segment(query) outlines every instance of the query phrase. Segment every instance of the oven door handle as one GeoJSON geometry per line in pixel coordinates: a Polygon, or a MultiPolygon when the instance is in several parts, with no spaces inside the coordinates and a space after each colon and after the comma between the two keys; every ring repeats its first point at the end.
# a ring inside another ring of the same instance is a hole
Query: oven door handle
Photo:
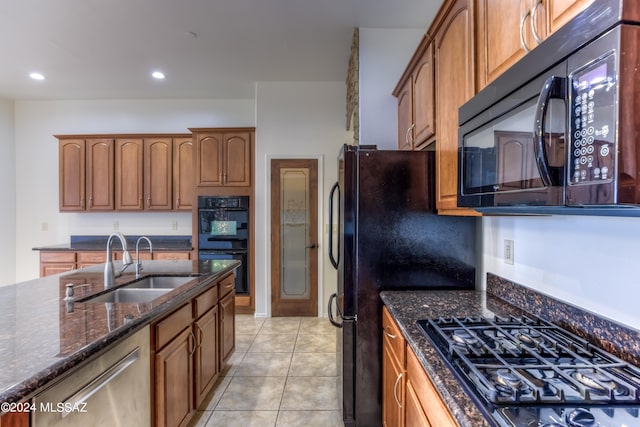
{"type": "Polygon", "coordinates": [[[533,145],[535,158],[542,181],[545,186],[560,185],[558,176],[553,176],[549,167],[544,139],[546,115],[551,99],[567,99],[567,90],[566,77],[551,76],[545,82],[539,96],[535,115],[534,132],[534,143],[533,145]]]}
{"type": "Polygon", "coordinates": [[[334,321],[332,306],[333,308],[333,301],[336,301],[336,311],[338,315],[340,315],[340,311],[339,307],[337,303],[337,294],[335,293],[330,296],[328,304],[328,315],[330,323],[334,326],[338,328],[342,328],[342,323],[338,323],[335,319],[334,321]]]}
{"type": "Polygon", "coordinates": [[[329,221],[328,244],[328,252],[331,263],[333,267],[337,269],[339,264],[340,258],[340,245],[338,241],[336,257],[334,257],[333,250],[333,213],[334,209],[333,205],[335,196],[336,193],[338,196],[338,234],[340,231],[340,191],[339,184],[337,181],[333,186],[330,192],[329,199],[329,221]]]}
{"type": "Polygon", "coordinates": [[[226,254],[237,255],[246,254],[249,252],[245,249],[246,250],[214,250],[208,249],[206,250],[200,250],[200,253],[204,254],[208,254],[221,255],[226,254]]]}

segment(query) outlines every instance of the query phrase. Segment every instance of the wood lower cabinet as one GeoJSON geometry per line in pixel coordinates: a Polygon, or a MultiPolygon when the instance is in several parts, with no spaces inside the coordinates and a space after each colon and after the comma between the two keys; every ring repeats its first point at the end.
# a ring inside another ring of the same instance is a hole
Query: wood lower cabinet
{"type": "Polygon", "coordinates": [[[384,427],[400,427],[404,426],[404,404],[405,398],[404,394],[405,374],[404,368],[405,364],[405,341],[397,325],[393,320],[386,307],[383,307],[382,323],[383,345],[382,374],[383,399],[382,412],[383,421],[382,423],[384,427]]]}
{"type": "Polygon", "coordinates": [[[382,404],[383,412],[383,426],[394,427],[454,427],[458,426],[427,375],[414,352],[408,344],[387,308],[383,306],[382,316],[383,364],[382,404]]]}
{"type": "Polygon", "coordinates": [[[76,270],[76,252],[58,251],[40,251],[40,277],[43,277],[69,271],[76,270]]]}
{"type": "Polygon", "coordinates": [[[155,362],[152,366],[152,379],[155,378],[152,400],[155,427],[175,427],[187,425],[198,407],[202,404],[214,385],[224,365],[234,350],[234,344],[228,341],[230,336],[234,341],[233,292],[229,292],[223,297],[219,299],[219,292],[224,283],[234,279],[233,272],[175,311],[152,325],[152,354],[155,362]]]}
{"type": "Polygon", "coordinates": [[[190,260],[190,252],[166,252],[153,252],[153,260],[190,260]]]}
{"type": "Polygon", "coordinates": [[[457,207],[458,175],[458,108],[475,94],[475,65],[474,4],[473,0],[454,0],[445,2],[435,19],[433,27],[434,36],[436,95],[436,126],[437,130],[436,153],[436,205],[439,214],[456,215],[480,215],[474,211],[457,207]]]}
{"type": "Polygon", "coordinates": [[[0,416],[0,427],[30,427],[30,412],[14,412],[12,413],[5,413],[0,416]]]}

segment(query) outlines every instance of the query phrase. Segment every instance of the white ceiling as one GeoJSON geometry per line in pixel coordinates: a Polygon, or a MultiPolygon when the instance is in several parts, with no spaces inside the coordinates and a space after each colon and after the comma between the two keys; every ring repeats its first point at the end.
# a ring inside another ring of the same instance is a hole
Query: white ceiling
{"type": "Polygon", "coordinates": [[[353,28],[426,28],[442,2],[438,0],[5,0],[0,6],[0,98],[19,99],[109,99],[132,98],[253,98],[255,81],[343,81],[345,77],[353,28]],[[151,80],[149,73],[160,68],[168,77],[162,81],[151,80]],[[27,76],[35,70],[47,76],[46,81],[34,81],[27,76]]]}

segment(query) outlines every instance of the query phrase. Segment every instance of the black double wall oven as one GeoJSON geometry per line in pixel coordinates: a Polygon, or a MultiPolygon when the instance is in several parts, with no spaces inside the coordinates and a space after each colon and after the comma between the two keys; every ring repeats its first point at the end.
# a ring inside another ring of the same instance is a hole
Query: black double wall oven
{"type": "Polygon", "coordinates": [[[247,259],[249,248],[249,196],[198,196],[198,227],[199,231],[198,250],[200,260],[222,260],[235,259],[241,261],[242,265],[236,272],[236,278],[235,289],[237,295],[249,295],[248,272],[248,264],[247,259]]]}

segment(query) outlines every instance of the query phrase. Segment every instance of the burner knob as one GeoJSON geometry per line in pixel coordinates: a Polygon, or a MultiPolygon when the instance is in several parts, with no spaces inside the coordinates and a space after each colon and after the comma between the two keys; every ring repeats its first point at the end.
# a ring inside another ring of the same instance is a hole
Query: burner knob
{"type": "Polygon", "coordinates": [[[596,422],[595,418],[591,412],[586,409],[581,408],[577,408],[570,411],[566,416],[566,420],[569,426],[576,427],[586,427],[595,426],[596,422]]]}

